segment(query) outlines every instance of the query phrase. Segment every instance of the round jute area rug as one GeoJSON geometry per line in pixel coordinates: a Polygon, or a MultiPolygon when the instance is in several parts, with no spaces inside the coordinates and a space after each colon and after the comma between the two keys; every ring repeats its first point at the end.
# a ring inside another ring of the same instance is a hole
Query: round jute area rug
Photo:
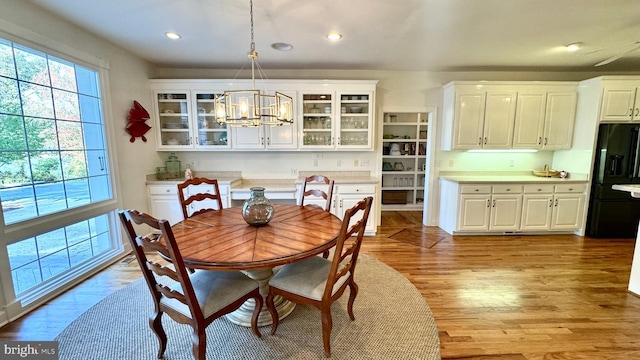
{"type": "MultiPolygon", "coordinates": [[[[360,255],[356,272],[356,281],[359,286],[359,293],[354,304],[355,321],[350,320],[347,313],[348,290],[332,307],[333,329],[331,336],[332,359],[440,359],[440,346],[437,327],[428,305],[415,287],[403,276],[385,264],[365,255],[360,255]]],[[[159,344],[148,324],[148,319],[153,310],[152,298],[142,277],[96,304],[68,326],[56,339],[59,343],[59,355],[61,360],[114,359],[155,359],[159,344]]],[[[207,329],[207,359],[225,360],[234,359],[324,359],[320,313],[316,308],[304,305],[297,305],[293,312],[281,322],[275,335],[270,335],[271,326],[260,327],[262,338],[255,337],[251,330],[231,323],[223,317],[214,321],[207,329]]],[[[191,327],[176,323],[165,314],[163,324],[168,336],[168,343],[164,359],[181,360],[193,360],[191,337],[191,327]]]]}

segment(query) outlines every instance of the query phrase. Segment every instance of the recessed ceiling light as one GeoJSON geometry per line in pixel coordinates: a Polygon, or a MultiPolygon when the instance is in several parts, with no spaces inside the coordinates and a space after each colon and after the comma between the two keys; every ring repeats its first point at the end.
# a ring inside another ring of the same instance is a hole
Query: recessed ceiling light
{"type": "Polygon", "coordinates": [[[342,38],[342,34],[336,32],[332,32],[326,35],[326,37],[327,39],[332,40],[340,40],[342,38]]]}
{"type": "Polygon", "coordinates": [[[182,36],[177,33],[173,32],[167,32],[166,31],[165,36],[171,39],[180,39],[181,37],[182,36]]]}
{"type": "Polygon", "coordinates": [[[575,42],[577,43],[573,43],[566,45],[567,50],[572,51],[577,51],[581,48],[582,44],[581,42],[575,42]]]}
{"type": "Polygon", "coordinates": [[[293,46],[290,44],[281,42],[278,42],[271,44],[271,47],[276,50],[283,51],[289,51],[293,49],[293,46]]]}

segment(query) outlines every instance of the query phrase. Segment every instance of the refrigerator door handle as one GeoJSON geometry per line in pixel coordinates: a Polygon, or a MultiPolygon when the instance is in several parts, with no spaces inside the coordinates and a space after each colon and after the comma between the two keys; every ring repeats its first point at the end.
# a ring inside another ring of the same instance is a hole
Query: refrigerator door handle
{"type": "Polygon", "coordinates": [[[634,128],[634,134],[633,138],[635,142],[634,147],[633,145],[634,150],[633,159],[634,164],[632,174],[631,172],[630,177],[635,178],[639,176],[640,170],[640,147],[639,128],[634,128]]]}

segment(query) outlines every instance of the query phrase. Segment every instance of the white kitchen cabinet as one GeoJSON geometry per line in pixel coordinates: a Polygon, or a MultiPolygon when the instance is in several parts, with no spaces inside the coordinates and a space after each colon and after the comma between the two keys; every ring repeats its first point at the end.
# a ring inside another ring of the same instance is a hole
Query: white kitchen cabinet
{"type": "Polygon", "coordinates": [[[521,185],[498,185],[494,186],[480,185],[461,185],[459,199],[460,213],[458,225],[459,231],[467,231],[471,232],[482,231],[513,231],[519,229],[520,219],[522,204],[521,185]]]}
{"type": "MultiPolygon", "coordinates": [[[[177,184],[172,182],[160,185],[155,184],[151,185],[147,185],[147,191],[149,207],[149,214],[159,219],[167,219],[172,225],[184,219],[178,193],[177,184]]],[[[190,213],[205,208],[217,208],[217,204],[214,205],[212,200],[206,200],[191,205],[190,213]]],[[[229,207],[229,197],[230,185],[219,185],[222,203],[224,208],[229,207]]],[[[189,192],[186,196],[197,193],[214,191],[211,185],[201,185],[189,187],[189,192]]]]}
{"type": "Polygon", "coordinates": [[[194,148],[211,151],[220,150],[228,150],[231,146],[231,142],[229,138],[229,129],[228,125],[221,125],[217,123],[215,115],[215,97],[221,95],[220,93],[193,91],[192,98],[194,102],[192,106],[194,122],[192,125],[195,137],[194,142],[194,148]]]}
{"type": "Polygon", "coordinates": [[[428,125],[434,113],[426,112],[385,112],[383,114],[382,133],[381,137],[383,151],[382,160],[382,210],[413,210],[422,209],[424,205],[424,193],[426,161],[427,138],[428,125]],[[391,154],[391,147],[398,148],[399,153],[391,154]]]}
{"type": "Polygon", "coordinates": [[[192,116],[191,92],[187,90],[154,91],[154,111],[157,116],[156,125],[149,124],[156,132],[157,146],[158,150],[175,151],[194,149],[194,144],[193,140],[194,134],[192,116]]]}
{"type": "Polygon", "coordinates": [[[506,87],[495,87],[488,90],[483,86],[457,85],[450,83],[444,88],[444,104],[445,112],[443,136],[443,150],[483,149],[506,149],[511,148],[512,144],[514,121],[516,106],[516,91],[506,87]]]}
{"type": "Polygon", "coordinates": [[[374,98],[374,91],[359,89],[350,90],[346,89],[341,91],[299,92],[298,101],[302,104],[298,118],[302,119],[300,134],[300,150],[373,150],[374,98]]]}
{"type": "Polygon", "coordinates": [[[551,219],[553,207],[553,199],[554,185],[550,184],[531,184],[524,186],[523,205],[521,225],[521,230],[526,231],[545,231],[550,229],[551,225],[551,219]]]}
{"type": "Polygon", "coordinates": [[[547,150],[570,149],[572,145],[577,101],[577,92],[547,93],[547,103],[545,117],[544,135],[541,149],[547,150]]]}
{"type": "Polygon", "coordinates": [[[491,194],[481,195],[468,195],[462,194],[459,198],[460,216],[459,214],[457,230],[462,231],[469,231],[473,232],[478,231],[487,231],[489,228],[489,223],[491,212],[491,194]]]}
{"type": "Polygon", "coordinates": [[[168,185],[148,185],[147,187],[149,207],[149,214],[159,219],[167,219],[171,225],[183,220],[184,219],[177,191],[177,185],[174,184],[168,185]]]}
{"type": "Polygon", "coordinates": [[[551,88],[545,87],[522,90],[518,90],[513,142],[513,148],[548,150],[571,149],[577,102],[577,94],[574,85],[561,86],[551,88]]]}
{"type": "Polygon", "coordinates": [[[614,80],[604,82],[600,116],[600,122],[619,122],[640,121],[640,106],[639,93],[640,81],[635,81],[614,80]]]}
{"type": "Polygon", "coordinates": [[[149,82],[154,95],[154,120],[151,126],[155,128],[157,135],[157,149],[163,151],[193,151],[232,150],[267,151],[271,150],[286,151],[373,151],[373,130],[375,122],[375,92],[377,81],[365,80],[264,80],[263,84],[268,90],[281,92],[294,98],[294,120],[292,125],[274,126],[264,125],[252,128],[221,126],[215,122],[214,97],[228,90],[245,90],[252,86],[249,80],[179,79],[156,79],[149,82]]]}
{"type": "MultiPolygon", "coordinates": [[[[369,215],[365,232],[368,235],[375,235],[377,230],[376,213],[376,203],[375,199],[376,189],[376,185],[372,184],[338,184],[334,186],[335,192],[333,197],[335,202],[335,215],[342,219],[346,210],[356,205],[360,201],[366,197],[370,196],[374,197],[369,215]]],[[[361,216],[357,216],[352,218],[352,222],[359,220],[361,216]]]]}
{"type": "Polygon", "coordinates": [[[295,123],[290,125],[274,126],[263,125],[258,127],[232,127],[232,148],[238,150],[295,150],[297,147],[297,140],[295,123]]]}
{"type": "Polygon", "coordinates": [[[556,185],[554,194],[552,218],[550,228],[552,230],[576,230],[581,227],[583,210],[585,205],[585,195],[586,185],[578,185],[574,184],[570,185],[556,185]]]}
{"type": "Polygon", "coordinates": [[[440,203],[440,216],[439,227],[450,233],[487,233],[510,232],[536,233],[543,231],[562,231],[571,232],[580,230],[585,203],[586,183],[525,183],[527,182],[462,184],[442,178],[440,199],[449,199],[440,203]]]}

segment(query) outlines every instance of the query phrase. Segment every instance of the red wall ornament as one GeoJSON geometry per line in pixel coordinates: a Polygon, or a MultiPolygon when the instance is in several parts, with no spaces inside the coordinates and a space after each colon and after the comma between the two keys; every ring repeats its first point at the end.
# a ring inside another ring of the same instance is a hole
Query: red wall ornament
{"type": "Polygon", "coordinates": [[[134,100],[134,107],[130,109],[128,119],[128,123],[125,129],[131,135],[130,142],[134,142],[136,137],[140,137],[144,142],[148,141],[144,135],[151,127],[145,123],[150,117],[149,113],[138,102],[134,100]]]}

